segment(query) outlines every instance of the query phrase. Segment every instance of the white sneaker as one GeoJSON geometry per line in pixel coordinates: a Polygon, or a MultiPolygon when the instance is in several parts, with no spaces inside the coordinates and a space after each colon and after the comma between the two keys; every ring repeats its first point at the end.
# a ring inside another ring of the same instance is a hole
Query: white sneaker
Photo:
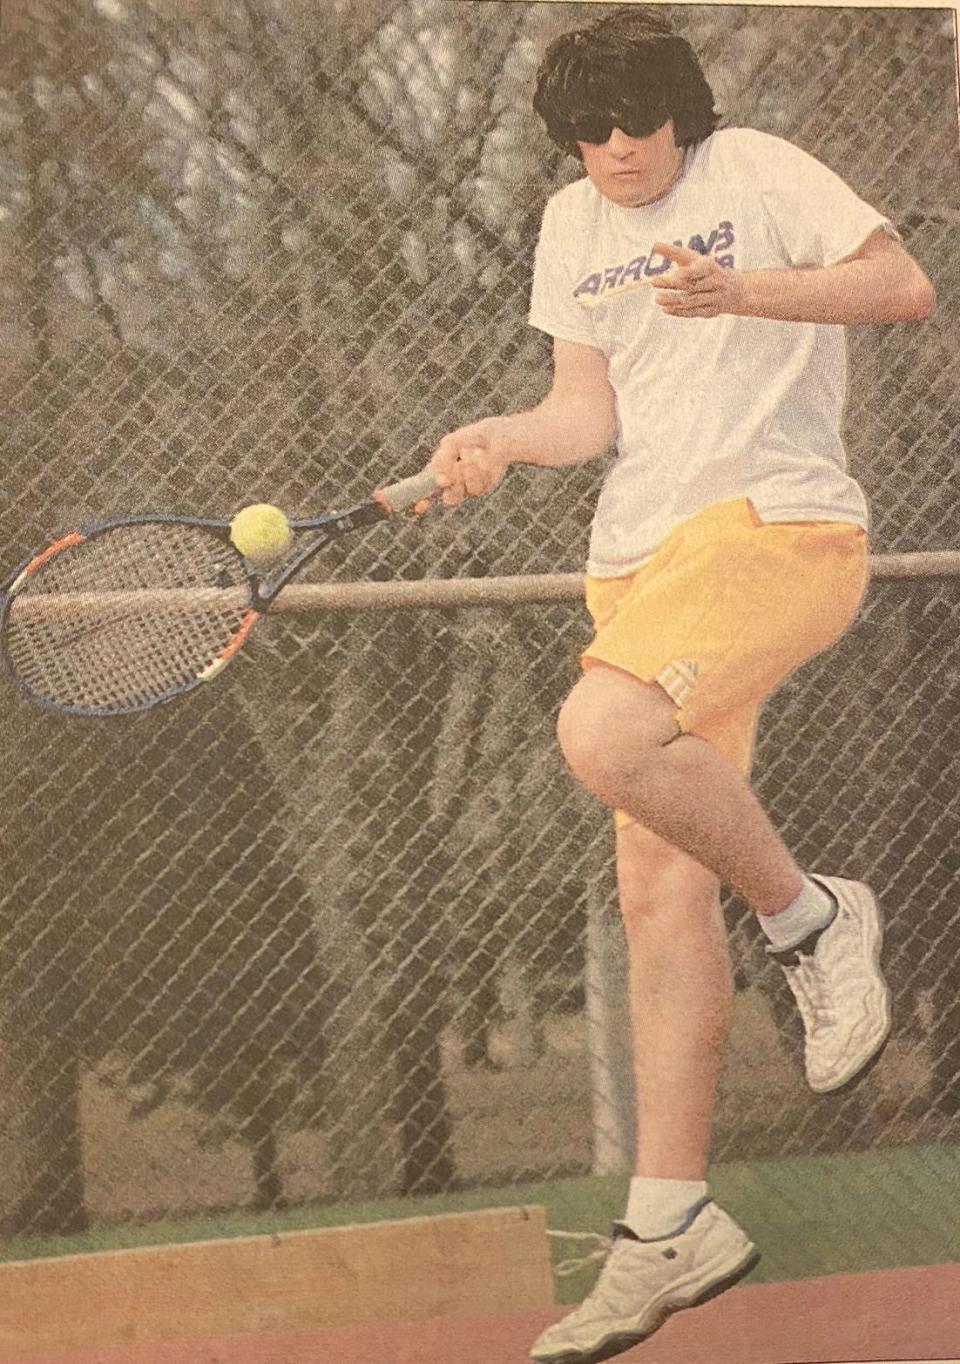
{"type": "Polygon", "coordinates": [[[591,1364],[612,1358],[652,1334],[672,1312],[695,1305],[725,1290],[746,1275],[760,1259],[755,1247],[731,1218],[707,1198],[696,1204],[681,1227],[671,1235],[653,1240],[640,1240],[624,1225],[615,1223],[613,1243],[593,1291],[575,1311],[543,1332],[532,1348],[531,1358],[539,1364],[591,1364]]]}
{"type": "Polygon", "coordinates": [[[800,1012],[805,1032],[805,1067],[809,1086],[818,1093],[834,1091],[850,1081],[877,1055],[888,1037],[891,1024],[890,996],[879,966],[883,932],[881,917],[872,891],[862,883],[833,877],[810,876],[833,896],[838,906],[836,918],[814,939],[812,949],[802,944],[792,950],[772,953],[781,965],[800,1012]]]}

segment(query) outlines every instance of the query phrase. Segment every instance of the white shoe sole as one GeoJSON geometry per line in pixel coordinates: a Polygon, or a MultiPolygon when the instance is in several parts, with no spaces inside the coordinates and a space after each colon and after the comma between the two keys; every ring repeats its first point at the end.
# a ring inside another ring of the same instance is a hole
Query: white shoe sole
{"type": "Polygon", "coordinates": [[[658,1298],[651,1301],[646,1310],[629,1328],[610,1333],[587,1350],[565,1349],[548,1353],[531,1353],[532,1364],[598,1364],[628,1350],[649,1337],[675,1312],[697,1306],[732,1288],[752,1271],[760,1260],[760,1252],[749,1242],[747,1249],[732,1261],[723,1262],[671,1286],[658,1298]]]}

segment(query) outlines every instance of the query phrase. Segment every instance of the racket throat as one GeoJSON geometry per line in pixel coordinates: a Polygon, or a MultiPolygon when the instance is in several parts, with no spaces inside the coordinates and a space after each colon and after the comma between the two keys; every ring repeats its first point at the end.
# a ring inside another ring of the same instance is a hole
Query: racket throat
{"type": "Polygon", "coordinates": [[[341,512],[330,513],[318,520],[290,521],[290,527],[295,532],[311,531],[316,532],[299,551],[285,563],[281,571],[274,577],[260,578],[255,571],[247,574],[251,606],[255,612],[265,615],[283,588],[335,538],[379,523],[389,516],[389,510],[372,500],[341,512]]]}

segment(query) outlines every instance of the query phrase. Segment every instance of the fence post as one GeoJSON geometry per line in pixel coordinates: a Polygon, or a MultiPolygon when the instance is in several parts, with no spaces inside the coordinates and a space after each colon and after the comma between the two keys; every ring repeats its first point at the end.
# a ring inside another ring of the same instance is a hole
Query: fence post
{"type": "Polygon", "coordinates": [[[598,1175],[623,1174],[632,1171],[635,1142],[634,1087],[628,1013],[626,943],[617,910],[592,882],[588,894],[587,935],[585,978],[585,1011],[593,1126],[592,1171],[598,1175]]]}

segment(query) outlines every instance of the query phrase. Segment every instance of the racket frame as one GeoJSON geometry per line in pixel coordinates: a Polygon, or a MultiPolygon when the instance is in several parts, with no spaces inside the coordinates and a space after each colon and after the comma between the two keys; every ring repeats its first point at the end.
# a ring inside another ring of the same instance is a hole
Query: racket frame
{"type": "Polygon", "coordinates": [[[345,510],[332,510],[317,516],[289,520],[291,532],[314,535],[272,576],[265,576],[233,545],[230,535],[232,519],[188,516],[153,512],[111,517],[88,523],[60,536],[22,561],[0,586],[0,660],[4,672],[19,693],[49,713],[97,718],[114,717],[148,711],[217,677],[245,643],[259,619],[268,612],[282,589],[332,540],[389,518],[394,512],[412,504],[415,495],[426,498],[438,490],[430,476],[421,474],[388,488],[345,510]],[[7,629],[12,606],[35,572],[60,553],[103,536],[115,530],[148,525],[177,525],[196,528],[214,534],[242,566],[242,579],[237,588],[247,593],[240,623],[216,657],[196,675],[139,704],[131,704],[120,710],[111,706],[70,705],[53,701],[32,689],[15,668],[7,650],[7,629]]]}

